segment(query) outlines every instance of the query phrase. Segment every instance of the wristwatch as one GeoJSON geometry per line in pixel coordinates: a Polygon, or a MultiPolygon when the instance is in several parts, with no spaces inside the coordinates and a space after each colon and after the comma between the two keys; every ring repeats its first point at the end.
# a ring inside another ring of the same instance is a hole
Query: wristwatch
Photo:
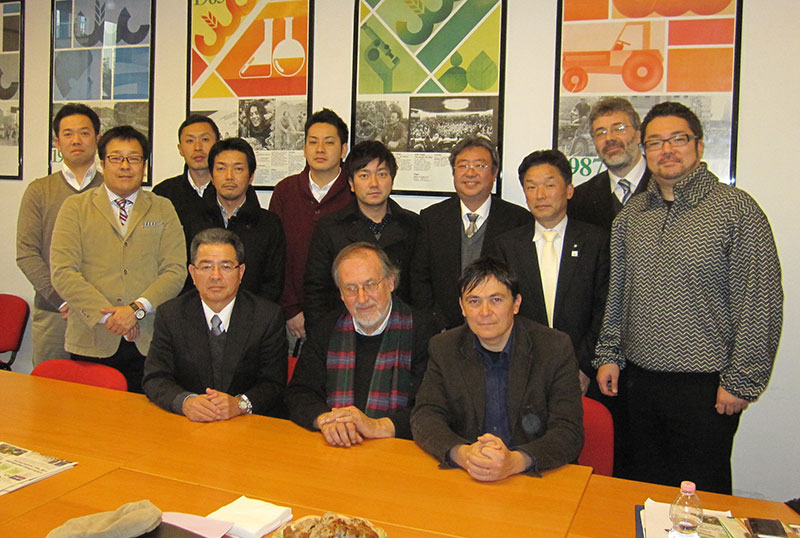
{"type": "Polygon", "coordinates": [[[139,306],[136,302],[132,302],[129,306],[134,309],[134,314],[137,320],[141,320],[145,318],[146,312],[143,308],[139,307],[139,306]]]}
{"type": "Polygon", "coordinates": [[[241,411],[245,414],[252,414],[252,404],[248,398],[245,394],[240,394],[236,396],[238,402],[238,406],[241,411]]]}

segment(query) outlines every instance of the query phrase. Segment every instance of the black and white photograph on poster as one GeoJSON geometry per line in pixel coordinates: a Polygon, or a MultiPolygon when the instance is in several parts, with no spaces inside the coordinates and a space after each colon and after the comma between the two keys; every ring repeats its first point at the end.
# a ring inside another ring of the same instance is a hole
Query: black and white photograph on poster
{"type": "Polygon", "coordinates": [[[305,135],[305,124],[307,120],[307,105],[305,101],[295,101],[276,99],[273,141],[273,150],[302,150],[304,145],[305,135]]]}
{"type": "Polygon", "coordinates": [[[22,56],[20,52],[22,39],[22,5],[20,1],[0,2],[0,179],[21,179],[21,152],[20,137],[22,114],[20,105],[22,96],[21,75],[22,56]]]}
{"type": "Polygon", "coordinates": [[[457,97],[411,97],[409,108],[409,151],[428,152],[448,152],[460,140],[469,135],[482,135],[488,138],[497,146],[497,118],[498,98],[494,96],[459,96],[457,97]]]}
{"type": "Polygon", "coordinates": [[[239,136],[249,142],[254,150],[265,149],[270,149],[273,145],[273,124],[275,116],[275,106],[272,99],[246,99],[239,101],[239,136]]]}
{"type": "MultiPolygon", "coordinates": [[[[660,95],[648,94],[626,96],[642,119],[653,106],[664,101],[679,101],[695,111],[702,123],[704,129],[705,151],[702,159],[708,163],[709,169],[720,178],[730,178],[731,133],[732,127],[731,114],[732,104],[730,94],[710,94],[660,95]]],[[[568,156],[573,172],[573,185],[578,185],[604,170],[605,167],[596,152],[591,133],[590,112],[595,102],[604,96],[591,97],[585,96],[561,96],[558,123],[558,148],[568,156]]],[[[735,183],[735,178],[731,178],[731,184],[735,183]]]]}
{"type": "MultiPolygon", "coordinates": [[[[131,125],[149,137],[151,132],[151,115],[153,20],[152,0],[53,0],[53,23],[51,77],[52,115],[66,102],[82,102],[97,111],[101,119],[101,132],[118,125],[131,125]]],[[[51,170],[60,167],[61,157],[51,142],[51,170]]]]}
{"type": "Polygon", "coordinates": [[[391,100],[379,100],[377,101],[360,101],[356,102],[358,120],[355,129],[355,144],[367,140],[378,140],[382,142],[393,152],[403,152],[408,151],[408,112],[407,101],[391,100]]]}

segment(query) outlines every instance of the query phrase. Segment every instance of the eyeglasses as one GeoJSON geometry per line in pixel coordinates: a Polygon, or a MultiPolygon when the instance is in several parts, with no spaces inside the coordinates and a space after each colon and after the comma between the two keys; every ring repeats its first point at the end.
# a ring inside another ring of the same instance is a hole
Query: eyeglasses
{"type": "Polygon", "coordinates": [[[692,140],[698,139],[699,137],[687,134],[680,134],[664,139],[650,139],[645,141],[642,145],[646,151],[656,151],[662,149],[665,143],[669,143],[671,147],[680,147],[685,146],[692,140]]]}
{"type": "Polygon", "coordinates": [[[455,169],[461,172],[465,172],[470,169],[478,171],[482,171],[490,167],[490,165],[483,163],[468,164],[464,163],[465,164],[459,164],[454,166],[455,169]]]}
{"type": "Polygon", "coordinates": [[[201,263],[197,265],[192,264],[198,272],[203,273],[210,273],[217,269],[223,274],[229,274],[239,268],[241,264],[235,265],[232,263],[223,263],[219,264],[207,263],[201,263]]]}
{"type": "Polygon", "coordinates": [[[600,139],[605,137],[610,134],[615,135],[621,135],[625,134],[630,127],[623,123],[615,123],[610,126],[610,129],[603,128],[599,128],[595,130],[592,134],[594,139],[600,139]]]}
{"type": "Polygon", "coordinates": [[[378,290],[379,286],[385,279],[385,277],[377,281],[369,280],[360,285],[356,284],[350,284],[342,286],[341,289],[342,294],[347,297],[354,297],[358,295],[360,289],[362,289],[368,294],[374,293],[378,290]]]}
{"type": "Polygon", "coordinates": [[[105,160],[115,165],[121,165],[125,161],[126,161],[133,166],[141,164],[144,160],[143,155],[131,155],[125,156],[114,154],[110,154],[106,156],[105,160]]]}

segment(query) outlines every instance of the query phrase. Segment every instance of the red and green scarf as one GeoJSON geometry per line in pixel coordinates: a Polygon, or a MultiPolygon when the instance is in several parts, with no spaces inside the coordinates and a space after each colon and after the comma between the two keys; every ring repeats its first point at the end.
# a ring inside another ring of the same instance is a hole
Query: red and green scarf
{"type": "MultiPolygon", "coordinates": [[[[389,317],[388,325],[384,331],[379,350],[376,358],[364,413],[371,418],[381,418],[396,410],[408,406],[408,394],[411,382],[412,332],[413,322],[410,308],[395,297],[389,317]]],[[[332,408],[350,406],[354,405],[354,393],[353,389],[356,353],[356,335],[352,316],[346,311],[337,321],[330,339],[327,357],[327,404],[332,408]]]]}

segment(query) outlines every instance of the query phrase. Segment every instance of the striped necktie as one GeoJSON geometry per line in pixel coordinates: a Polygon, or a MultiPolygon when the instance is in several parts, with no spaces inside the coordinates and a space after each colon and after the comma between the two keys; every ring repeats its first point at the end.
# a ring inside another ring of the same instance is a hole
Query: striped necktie
{"type": "Polygon", "coordinates": [[[129,215],[126,209],[126,206],[133,203],[131,201],[125,198],[119,198],[114,201],[119,208],[119,217],[121,225],[125,226],[127,220],[129,215]]]}
{"type": "Polygon", "coordinates": [[[624,205],[627,202],[631,195],[631,184],[629,180],[623,178],[619,180],[618,185],[623,192],[623,196],[620,202],[624,205]]]}
{"type": "Polygon", "coordinates": [[[470,223],[466,231],[466,238],[472,238],[477,231],[477,227],[476,222],[480,214],[474,213],[467,213],[467,217],[470,223]]]}

